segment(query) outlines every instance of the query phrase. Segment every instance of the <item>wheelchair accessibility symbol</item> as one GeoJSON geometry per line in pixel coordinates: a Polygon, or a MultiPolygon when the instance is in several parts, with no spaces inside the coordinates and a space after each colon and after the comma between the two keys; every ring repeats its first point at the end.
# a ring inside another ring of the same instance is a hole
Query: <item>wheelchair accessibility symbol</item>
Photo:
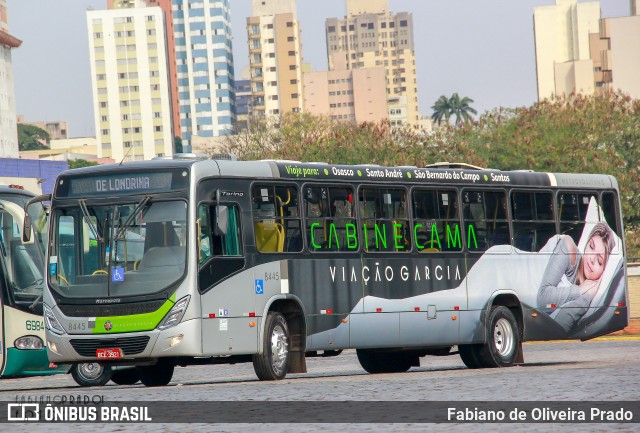
{"type": "Polygon", "coordinates": [[[255,290],[256,294],[264,294],[264,285],[263,280],[255,280],[255,290]]]}
{"type": "Polygon", "coordinates": [[[122,282],[124,281],[124,277],[125,271],[124,273],[124,268],[120,267],[115,267],[117,268],[112,268],[112,282],[122,282]]]}

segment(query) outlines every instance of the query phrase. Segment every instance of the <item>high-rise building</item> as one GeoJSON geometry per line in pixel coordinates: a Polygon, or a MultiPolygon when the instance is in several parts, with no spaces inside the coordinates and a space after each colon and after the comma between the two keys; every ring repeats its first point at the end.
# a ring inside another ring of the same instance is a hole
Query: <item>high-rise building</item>
{"type": "Polygon", "coordinates": [[[412,14],[404,12],[396,13],[389,12],[387,0],[347,0],[347,16],[343,18],[330,18],[325,21],[329,70],[333,71],[380,67],[385,69],[387,108],[392,125],[397,126],[405,124],[418,129],[420,123],[414,47],[412,14]]]}
{"type": "Polygon", "coordinates": [[[201,137],[214,137],[231,134],[235,123],[236,109],[233,56],[232,51],[232,34],[230,20],[230,0],[173,0],[173,18],[178,84],[178,93],[183,144],[186,151],[190,150],[193,135],[201,137]]]}
{"type": "Polygon", "coordinates": [[[252,99],[251,104],[253,117],[257,119],[282,115],[288,112],[299,112],[303,109],[301,31],[297,20],[295,0],[252,0],[252,16],[247,18],[251,89],[252,99]]]}
{"type": "Polygon", "coordinates": [[[632,16],[639,15],[640,15],[640,0],[630,0],[630,11],[632,16]]]}
{"type": "Polygon", "coordinates": [[[335,120],[349,121],[358,123],[367,122],[377,122],[388,118],[386,95],[386,86],[385,69],[381,67],[337,71],[305,72],[303,76],[304,88],[304,101],[305,111],[312,114],[328,116],[335,120]]]}
{"type": "Polygon", "coordinates": [[[557,95],[576,93],[594,94],[594,72],[597,72],[591,57],[590,46],[590,34],[599,32],[600,6],[599,2],[591,2],[579,3],[575,0],[556,0],[555,5],[538,7],[534,8],[534,32],[536,56],[536,66],[538,90],[538,98],[542,99],[557,95]]]}
{"type": "Polygon", "coordinates": [[[602,19],[600,23],[599,44],[600,52],[596,54],[601,66],[602,82],[596,85],[602,85],[603,90],[614,91],[620,90],[634,98],[640,98],[640,15],[631,15],[633,16],[602,19]]]}
{"type": "Polygon", "coordinates": [[[148,6],[157,6],[161,8],[164,13],[165,33],[167,49],[167,56],[169,72],[169,79],[171,103],[173,132],[175,136],[181,137],[180,112],[180,108],[178,96],[177,71],[175,53],[175,45],[174,30],[172,8],[172,0],[107,0],[107,9],[143,7],[148,6]]]}
{"type": "Polygon", "coordinates": [[[9,32],[7,14],[7,7],[6,0],[0,0],[0,158],[18,158],[19,152],[16,116],[16,111],[14,91],[14,83],[11,50],[20,46],[22,41],[13,36],[9,32]]]}
{"type": "MultiPolygon", "coordinates": [[[[158,7],[127,7],[100,11],[87,11],[87,21],[93,90],[95,125],[98,144],[98,158],[109,157],[117,161],[138,160],[173,154],[173,138],[168,65],[163,11],[158,7]]],[[[145,6],[144,2],[136,2],[135,6],[145,6]]]]}
{"type": "Polygon", "coordinates": [[[248,129],[250,122],[252,106],[251,105],[251,80],[243,78],[240,80],[236,80],[236,99],[237,115],[236,130],[240,131],[248,129]]]}

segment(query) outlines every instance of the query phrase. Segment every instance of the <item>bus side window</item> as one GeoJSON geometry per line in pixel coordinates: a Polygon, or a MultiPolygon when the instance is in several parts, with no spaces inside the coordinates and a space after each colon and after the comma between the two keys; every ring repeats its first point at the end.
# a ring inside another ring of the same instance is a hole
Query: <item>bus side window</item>
{"type": "Polygon", "coordinates": [[[203,203],[198,206],[198,220],[200,241],[199,262],[202,266],[210,257],[236,257],[242,255],[242,246],[239,208],[235,205],[227,205],[228,211],[228,222],[226,234],[220,235],[216,235],[213,229],[215,225],[215,205],[203,203]]]}
{"type": "Polygon", "coordinates": [[[585,224],[586,214],[591,197],[597,199],[595,193],[577,193],[560,191],[557,197],[560,223],[560,233],[568,235],[572,237],[576,244],[578,244],[585,224]]]}
{"type": "Polygon", "coordinates": [[[298,191],[296,185],[266,185],[256,184],[252,189],[252,204],[255,244],[258,251],[263,253],[284,252],[298,252],[302,250],[302,241],[301,222],[298,201],[298,191]]]}
{"type": "Polygon", "coordinates": [[[423,252],[450,251],[460,251],[462,247],[459,216],[457,205],[457,190],[425,190],[415,189],[413,193],[413,208],[414,218],[413,233],[415,237],[414,242],[418,251],[423,252]]]}
{"type": "Polygon", "coordinates": [[[616,195],[612,192],[606,192],[602,194],[602,207],[606,222],[609,226],[618,236],[623,237],[618,222],[617,214],[618,215],[617,199],[616,195]]]}
{"type": "Polygon", "coordinates": [[[355,252],[359,249],[353,204],[353,191],[352,187],[324,186],[314,186],[306,185],[304,196],[306,219],[307,240],[309,250],[315,252],[340,251],[355,252]]]}
{"type": "Polygon", "coordinates": [[[525,192],[517,191],[512,193],[511,198],[511,204],[514,238],[514,245],[518,250],[531,252],[540,250],[555,233],[555,223],[553,215],[552,198],[551,192],[525,192]]]}

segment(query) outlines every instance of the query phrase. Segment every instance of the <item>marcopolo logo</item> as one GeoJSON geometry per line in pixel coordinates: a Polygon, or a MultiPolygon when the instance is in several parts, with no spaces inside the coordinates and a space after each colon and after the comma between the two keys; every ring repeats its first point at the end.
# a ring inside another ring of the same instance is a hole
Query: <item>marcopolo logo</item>
{"type": "Polygon", "coordinates": [[[39,421],[40,419],[39,404],[35,403],[29,403],[25,404],[17,403],[9,403],[8,406],[8,412],[7,421],[39,421]]]}
{"type": "Polygon", "coordinates": [[[106,321],[104,324],[104,328],[106,331],[110,331],[113,327],[113,325],[111,321],[106,321]]]}

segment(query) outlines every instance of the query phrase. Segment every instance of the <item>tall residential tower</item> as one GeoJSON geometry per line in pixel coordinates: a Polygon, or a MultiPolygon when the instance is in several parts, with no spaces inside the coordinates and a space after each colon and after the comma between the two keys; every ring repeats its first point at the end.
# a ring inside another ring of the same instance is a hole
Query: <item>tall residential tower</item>
{"type": "Polygon", "coordinates": [[[95,122],[98,145],[98,157],[110,157],[118,161],[150,159],[156,156],[172,155],[173,151],[173,137],[166,41],[163,11],[158,7],[145,7],[144,2],[137,2],[140,7],[93,11],[87,11],[87,20],[92,78],[95,122]]]}
{"type": "Polygon", "coordinates": [[[331,71],[381,67],[385,69],[387,101],[389,117],[392,125],[399,126],[404,124],[415,128],[419,128],[420,116],[418,109],[418,96],[415,61],[412,14],[404,12],[396,13],[389,12],[387,0],[347,0],[347,15],[344,19],[332,18],[326,19],[326,33],[329,69],[331,71]]]}
{"type": "Polygon", "coordinates": [[[590,45],[590,34],[599,33],[600,6],[599,2],[591,2],[579,3],[575,0],[555,0],[556,5],[535,7],[534,12],[534,31],[536,55],[536,66],[538,90],[538,96],[540,100],[555,95],[577,93],[594,94],[594,63],[591,58],[590,45]]]}
{"type": "Polygon", "coordinates": [[[236,118],[234,71],[232,48],[232,35],[230,17],[230,0],[173,0],[173,22],[178,85],[178,93],[183,144],[186,150],[191,150],[192,136],[205,137],[216,137],[232,133],[236,118]]]}
{"type": "Polygon", "coordinates": [[[16,119],[16,115],[13,72],[11,50],[20,46],[21,41],[9,33],[7,21],[7,11],[6,0],[0,0],[0,158],[18,158],[18,139],[16,119]]]}
{"type": "Polygon", "coordinates": [[[251,88],[252,99],[251,104],[253,118],[262,118],[281,115],[290,112],[300,112],[303,108],[301,33],[299,24],[296,17],[296,0],[252,0],[252,16],[247,18],[251,88]]]}

